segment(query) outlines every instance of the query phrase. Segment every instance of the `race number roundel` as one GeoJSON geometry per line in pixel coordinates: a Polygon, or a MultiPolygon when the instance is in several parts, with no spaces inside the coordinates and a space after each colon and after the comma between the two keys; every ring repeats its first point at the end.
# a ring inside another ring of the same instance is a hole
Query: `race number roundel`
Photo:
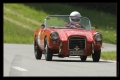
{"type": "Polygon", "coordinates": [[[42,31],[39,31],[38,36],[38,44],[40,44],[40,32],[42,31]]]}

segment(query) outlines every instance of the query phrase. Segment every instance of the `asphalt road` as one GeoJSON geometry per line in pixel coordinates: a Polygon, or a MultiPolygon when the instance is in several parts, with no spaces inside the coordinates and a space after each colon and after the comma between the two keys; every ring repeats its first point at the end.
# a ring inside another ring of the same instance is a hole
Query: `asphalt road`
{"type": "MultiPolygon", "coordinates": [[[[115,76],[117,75],[117,71],[116,62],[112,61],[108,61],[100,60],[100,62],[93,62],[91,58],[90,60],[89,57],[86,62],[81,62],[79,57],[69,57],[63,58],[53,57],[53,60],[51,61],[46,61],[44,55],[43,55],[41,60],[36,60],[34,55],[33,46],[34,45],[18,44],[4,44],[3,63],[3,75],[4,77],[11,76],[16,77],[14,76],[18,76],[25,77],[23,76],[32,77],[44,77],[48,76],[53,77],[72,77],[74,76],[75,77],[94,76],[103,76],[101,77],[108,76],[115,76]]],[[[116,45],[104,44],[103,45],[102,51],[116,51],[116,45]]]]}

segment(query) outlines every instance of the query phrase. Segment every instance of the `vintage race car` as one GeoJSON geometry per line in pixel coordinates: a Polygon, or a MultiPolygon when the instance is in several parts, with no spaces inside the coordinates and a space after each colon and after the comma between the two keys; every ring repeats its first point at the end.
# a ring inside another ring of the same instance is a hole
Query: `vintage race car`
{"type": "Polygon", "coordinates": [[[40,28],[35,31],[34,34],[34,49],[35,57],[36,59],[40,59],[42,58],[42,54],[46,55],[45,56],[46,61],[51,61],[53,57],[54,56],[58,56],[58,58],[61,58],[73,56],[80,56],[80,60],[82,61],[86,61],[87,57],[92,55],[92,58],[94,62],[99,62],[101,53],[102,41],[102,36],[96,29],[92,29],[90,20],[86,17],[80,17],[80,24],[84,26],[84,28],[82,27],[83,28],[77,27],[79,28],[73,28],[69,27],[69,15],[49,15],[44,19],[44,23],[45,27],[44,29],[40,28]]]}

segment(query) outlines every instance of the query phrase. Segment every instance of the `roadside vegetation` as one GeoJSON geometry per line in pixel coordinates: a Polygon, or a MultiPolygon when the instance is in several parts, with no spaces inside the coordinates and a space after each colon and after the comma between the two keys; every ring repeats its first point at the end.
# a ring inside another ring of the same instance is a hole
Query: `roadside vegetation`
{"type": "Polygon", "coordinates": [[[111,51],[109,52],[102,52],[101,55],[101,59],[110,60],[115,60],[116,62],[117,58],[117,55],[116,57],[117,53],[116,51],[111,51]]]}
{"type": "MultiPolygon", "coordinates": [[[[108,60],[112,60],[116,61],[117,59],[117,55],[116,57],[117,53],[116,51],[109,51],[107,52],[101,52],[101,56],[100,59],[108,60]]],[[[90,58],[92,58],[92,56],[87,57],[90,58]]]]}
{"type": "Polygon", "coordinates": [[[4,27],[5,31],[4,32],[5,37],[4,35],[4,42],[7,43],[20,43],[27,44],[32,43],[33,39],[32,35],[33,37],[33,31],[27,29],[15,24],[10,22],[6,20],[4,20],[4,26],[10,26],[8,27],[4,27]],[[11,37],[11,35],[12,35],[12,36],[11,37]]]}
{"type": "MultiPolygon", "coordinates": [[[[93,27],[97,26],[97,30],[103,35],[103,42],[111,43],[116,44],[117,31],[116,31],[117,26],[116,21],[117,23],[116,15],[114,15],[107,13],[101,12],[94,10],[89,10],[83,7],[78,7],[72,6],[65,4],[29,4],[31,3],[23,4],[6,4],[8,3],[4,4],[4,16],[8,18],[12,19],[21,23],[22,24],[28,25],[30,27],[34,29],[32,30],[34,30],[40,27],[40,26],[43,22],[44,18],[48,15],[61,14],[69,14],[73,11],[75,11],[75,10],[80,12],[82,16],[84,16],[88,17],[91,21],[91,23],[92,27],[93,27]]],[[[4,42],[17,42],[15,41],[9,40],[4,37],[4,42]]],[[[5,29],[4,30],[4,36],[7,36],[6,33],[6,29],[7,27],[11,27],[7,25],[7,26],[4,25],[5,29]]],[[[25,41],[24,42],[28,43],[26,39],[25,35],[24,33],[23,37],[25,41]]],[[[33,35],[29,34],[31,37],[31,42],[29,43],[32,43],[32,39],[33,35]]],[[[13,34],[9,35],[9,36],[13,37],[14,34],[13,34]]],[[[16,24],[13,22],[11,23],[8,24],[16,24]]],[[[15,28],[15,32],[16,30],[18,28],[15,28]]],[[[10,20],[6,20],[8,21],[10,22],[10,20]]],[[[22,25],[21,26],[22,28],[22,25]]],[[[19,35],[18,36],[19,38],[19,35]]]]}

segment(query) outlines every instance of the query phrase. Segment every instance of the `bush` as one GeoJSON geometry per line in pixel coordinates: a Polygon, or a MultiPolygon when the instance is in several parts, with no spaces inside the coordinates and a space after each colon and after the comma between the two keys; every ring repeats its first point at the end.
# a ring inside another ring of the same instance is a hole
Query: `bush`
{"type": "Polygon", "coordinates": [[[80,4],[76,3],[71,3],[73,4],[68,4],[70,5],[79,7],[83,7],[88,9],[92,9],[105,12],[108,13],[116,15],[117,13],[117,4],[115,3],[78,3],[80,4]]]}

